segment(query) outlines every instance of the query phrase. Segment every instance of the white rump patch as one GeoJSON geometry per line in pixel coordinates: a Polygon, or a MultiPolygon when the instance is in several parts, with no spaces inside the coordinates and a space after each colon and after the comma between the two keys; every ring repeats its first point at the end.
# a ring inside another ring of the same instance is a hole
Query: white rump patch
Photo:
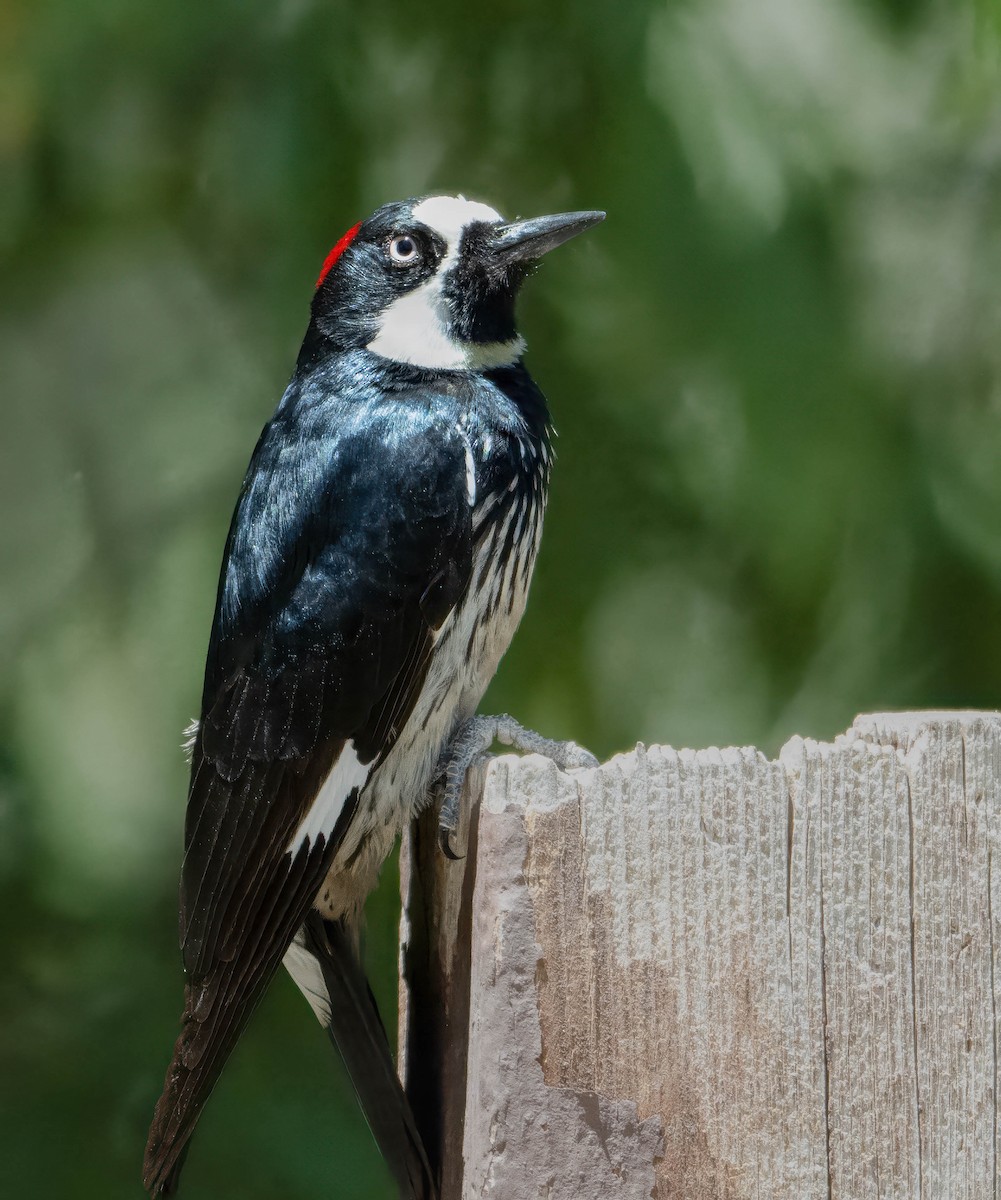
{"type": "Polygon", "coordinates": [[[414,218],[437,232],[447,244],[446,253],[435,276],[414,290],[393,301],[382,311],[378,332],[367,347],[371,351],[394,361],[430,368],[484,370],[509,365],[519,360],[526,346],[520,336],[504,342],[474,343],[455,340],[448,335],[448,309],[442,294],[442,279],[456,262],[463,232],[468,225],[479,222],[496,222],[503,218],[490,206],[458,196],[435,196],[422,201],[413,211],[414,218]]]}
{"type": "Polygon", "coordinates": [[[306,999],[323,1028],[329,1026],[331,1019],[330,1001],[320,965],[316,957],[305,948],[303,935],[300,929],[284,956],[283,964],[306,999]]]}
{"type": "Polygon", "coordinates": [[[333,767],[321,786],[308,813],[294,833],[286,851],[294,857],[303,844],[310,846],[316,842],[321,835],[329,840],[346,801],[352,790],[363,787],[371,769],[371,764],[362,764],[355,753],[354,742],[345,745],[333,767]]]}

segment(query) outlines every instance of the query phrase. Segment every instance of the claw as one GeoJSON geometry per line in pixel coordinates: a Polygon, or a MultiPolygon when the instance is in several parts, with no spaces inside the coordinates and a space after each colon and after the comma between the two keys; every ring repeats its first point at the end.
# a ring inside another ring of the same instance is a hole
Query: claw
{"type": "Polygon", "coordinates": [[[563,743],[564,747],[562,758],[558,765],[567,770],[581,768],[594,768],[600,765],[599,759],[589,751],[573,742],[563,743]]]}
{"type": "Polygon", "coordinates": [[[599,766],[598,759],[587,750],[573,742],[557,742],[526,729],[506,715],[490,717],[473,717],[460,728],[442,755],[432,788],[441,785],[442,795],[439,816],[439,847],[448,860],[456,861],[464,857],[453,849],[452,843],[459,821],[462,790],[467,771],[494,740],[527,752],[540,753],[552,759],[561,769],[590,768],[599,766]]]}
{"type": "Polygon", "coordinates": [[[438,841],[439,839],[439,848],[446,858],[453,862],[461,861],[465,856],[456,852],[453,848],[451,842],[451,838],[455,835],[455,830],[449,829],[443,826],[439,826],[438,841]]]}

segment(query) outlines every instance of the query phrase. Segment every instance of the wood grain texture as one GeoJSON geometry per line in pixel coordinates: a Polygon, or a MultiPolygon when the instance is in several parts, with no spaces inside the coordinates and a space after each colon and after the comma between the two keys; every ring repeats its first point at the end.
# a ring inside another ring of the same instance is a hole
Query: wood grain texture
{"type": "Polygon", "coordinates": [[[403,1032],[413,1068],[419,1022],[447,1011],[447,1065],[421,1103],[445,1116],[436,1136],[446,1166],[443,1200],[586,1200],[602,1196],[737,1200],[998,1199],[997,851],[1001,827],[1001,716],[984,712],[865,715],[831,745],[795,737],[772,762],[753,748],[695,751],[640,747],[594,770],[563,774],[542,758],[495,758],[472,784],[470,854],[461,865],[413,857],[410,872],[439,880],[435,888],[411,890],[405,956],[417,976],[436,960],[437,986],[408,996],[403,1032]],[[414,919],[428,928],[427,904],[437,915],[435,955],[413,941],[414,919]]]}
{"type": "Polygon", "coordinates": [[[467,852],[460,862],[449,861],[439,850],[437,816],[431,808],[405,833],[400,858],[402,906],[400,935],[399,1018],[400,1073],[435,1175],[440,1181],[443,1196],[461,1196],[463,1163],[461,1140],[464,1119],[469,1018],[472,890],[475,873],[479,803],[485,776],[484,768],[476,765],[468,773],[457,838],[467,852]]]}

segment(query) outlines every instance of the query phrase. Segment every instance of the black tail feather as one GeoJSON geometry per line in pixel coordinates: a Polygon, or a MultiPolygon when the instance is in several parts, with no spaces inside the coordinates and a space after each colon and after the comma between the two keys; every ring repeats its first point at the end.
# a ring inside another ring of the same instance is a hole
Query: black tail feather
{"type": "Polygon", "coordinates": [[[318,960],[329,997],[331,1016],[328,1032],[345,1065],[357,1097],[376,1142],[397,1183],[401,1200],[437,1200],[437,1189],[414,1117],[396,1072],[388,1039],[367,979],[357,957],[353,940],[342,921],[326,921],[314,910],[307,919],[303,931],[305,948],[318,960]]]}

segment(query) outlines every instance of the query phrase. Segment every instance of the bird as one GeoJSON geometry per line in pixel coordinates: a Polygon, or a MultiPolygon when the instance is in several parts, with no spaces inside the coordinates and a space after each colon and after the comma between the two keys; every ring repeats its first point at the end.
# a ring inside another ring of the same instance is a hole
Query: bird
{"type": "Polygon", "coordinates": [[[404,1200],[435,1200],[437,1186],[359,958],[363,909],[384,861],[406,824],[438,795],[441,847],[451,858],[465,770],[494,740],[547,754],[563,767],[590,766],[597,760],[574,742],[553,742],[505,717],[476,716],[477,707],[521,619],[538,550],[552,462],[550,415],[545,398],[525,367],[514,307],[520,287],[546,253],[605,219],[602,211],[579,211],[508,221],[486,203],[453,195],[430,195],[384,205],[341,237],[327,256],[315,286],[307,329],[289,385],[254,449],[226,539],[207,654],[199,720],[192,727],[178,922],[185,983],[181,1028],[150,1127],[142,1181],[153,1198],[174,1194],[192,1133],[223,1067],[273,977],[283,963],[343,1058],[368,1123],[404,1200]]]}

